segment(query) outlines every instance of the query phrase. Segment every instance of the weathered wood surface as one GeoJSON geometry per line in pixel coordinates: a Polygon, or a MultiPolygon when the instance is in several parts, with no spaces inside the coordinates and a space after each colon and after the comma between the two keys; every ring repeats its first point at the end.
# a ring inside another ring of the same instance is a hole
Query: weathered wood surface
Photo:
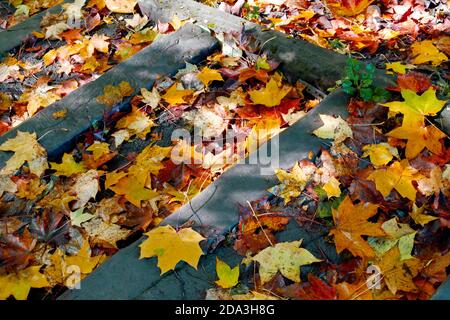
{"type": "MultiPolygon", "coordinates": [[[[7,133],[0,137],[0,144],[4,143],[7,139],[15,137],[18,131],[36,132],[40,142],[47,151],[50,158],[58,156],[64,151],[71,147],[71,142],[84,132],[90,128],[93,122],[101,120],[107,112],[111,111],[109,107],[98,102],[96,97],[103,95],[103,88],[110,84],[116,85],[123,81],[128,81],[137,92],[142,88],[150,88],[156,80],[162,76],[172,76],[180,69],[185,67],[185,62],[198,63],[202,61],[216,50],[219,44],[208,32],[196,26],[189,24],[174,33],[161,37],[148,47],[110,70],[94,81],[85,85],[61,100],[51,105],[7,133]],[[61,110],[67,110],[67,116],[61,119],[54,119],[53,113],[61,110]]],[[[0,168],[9,158],[12,153],[0,152],[0,168]]],[[[124,110],[130,106],[126,100],[119,108],[124,110]]]]}

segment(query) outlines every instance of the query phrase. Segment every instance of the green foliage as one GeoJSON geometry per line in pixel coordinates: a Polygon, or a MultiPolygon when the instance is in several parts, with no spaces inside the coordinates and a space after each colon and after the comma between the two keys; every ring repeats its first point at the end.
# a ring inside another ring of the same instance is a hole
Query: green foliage
{"type": "Polygon", "coordinates": [[[390,93],[384,89],[374,85],[375,68],[373,64],[367,64],[365,65],[350,57],[347,61],[346,73],[345,78],[338,83],[346,93],[352,96],[355,96],[367,102],[368,101],[378,102],[388,100],[390,96],[390,93]]]}

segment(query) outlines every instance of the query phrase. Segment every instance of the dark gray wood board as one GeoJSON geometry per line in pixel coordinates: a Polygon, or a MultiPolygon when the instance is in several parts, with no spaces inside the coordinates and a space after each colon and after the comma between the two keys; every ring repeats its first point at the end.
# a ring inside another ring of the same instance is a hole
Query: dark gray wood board
{"type": "MultiPolygon", "coordinates": [[[[150,88],[157,79],[163,76],[172,76],[180,69],[185,67],[185,62],[198,63],[202,61],[220,47],[218,41],[206,31],[189,23],[176,32],[161,37],[152,44],[129,59],[116,66],[94,81],[83,86],[61,100],[49,106],[7,133],[0,137],[0,144],[4,143],[7,139],[16,137],[18,131],[35,132],[41,144],[47,151],[50,158],[58,156],[71,147],[71,142],[84,132],[89,129],[94,122],[102,119],[106,113],[110,111],[109,107],[98,102],[96,98],[103,95],[103,88],[107,85],[116,85],[123,81],[128,81],[137,92],[142,88],[150,88]],[[55,111],[67,110],[67,116],[61,119],[56,119],[52,116],[55,111]]],[[[0,168],[4,165],[11,155],[11,152],[0,152],[0,168]]],[[[126,101],[118,108],[123,110],[130,106],[126,101]]]]}

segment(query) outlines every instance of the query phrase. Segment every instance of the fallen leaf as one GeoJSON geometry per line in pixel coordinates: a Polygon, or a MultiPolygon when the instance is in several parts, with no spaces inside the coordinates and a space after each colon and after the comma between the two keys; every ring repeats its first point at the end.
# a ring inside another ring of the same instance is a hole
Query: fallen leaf
{"type": "Polygon", "coordinates": [[[253,257],[252,260],[259,262],[259,272],[262,284],[266,283],[269,281],[280,271],[283,276],[295,282],[300,282],[300,267],[306,265],[321,261],[313,256],[309,251],[303,248],[299,248],[303,240],[287,242],[278,243],[274,246],[266,248],[253,257]]]}
{"type": "Polygon", "coordinates": [[[413,167],[412,169],[407,160],[403,160],[400,162],[396,161],[390,166],[384,169],[380,169],[373,172],[369,175],[368,180],[374,181],[377,189],[385,198],[389,195],[391,191],[395,189],[401,196],[409,199],[415,201],[417,192],[412,182],[412,181],[416,181],[422,177],[413,167]]]}
{"type": "Polygon", "coordinates": [[[25,269],[19,271],[17,274],[13,273],[2,276],[0,276],[0,300],[5,300],[12,295],[16,300],[23,300],[27,299],[29,292],[31,288],[41,288],[45,287],[50,286],[44,274],[40,273],[41,266],[32,266],[25,269]]]}
{"type": "Polygon", "coordinates": [[[119,13],[134,13],[134,8],[137,4],[137,0],[104,0],[105,4],[108,9],[112,12],[119,13]]]}
{"type": "Polygon", "coordinates": [[[158,266],[161,271],[161,275],[171,270],[174,270],[179,261],[184,261],[196,269],[201,255],[204,255],[199,243],[206,239],[191,228],[186,228],[182,229],[177,232],[172,226],[160,226],[144,234],[149,237],[140,244],[141,251],[139,259],[157,256],[158,260],[158,266]]]}
{"type": "Polygon", "coordinates": [[[248,92],[253,103],[263,105],[267,107],[274,107],[279,105],[284,97],[291,91],[291,87],[287,85],[283,85],[281,76],[275,75],[270,79],[265,88],[258,90],[252,90],[248,92]]]}
{"type": "Polygon", "coordinates": [[[434,66],[440,66],[443,62],[448,60],[448,58],[444,53],[440,52],[438,48],[433,44],[433,41],[429,40],[424,40],[424,41],[412,43],[411,48],[412,52],[411,54],[413,58],[412,63],[415,64],[425,64],[430,63],[434,66]]]}
{"type": "Polygon", "coordinates": [[[216,81],[223,81],[223,80],[222,76],[218,70],[211,69],[207,67],[204,67],[198,75],[197,73],[197,77],[207,88],[211,82],[216,81]]]}
{"type": "Polygon", "coordinates": [[[41,176],[48,167],[46,150],[38,143],[36,133],[22,132],[18,130],[16,137],[9,139],[0,146],[0,151],[11,151],[15,154],[7,161],[5,166],[0,171],[3,174],[12,174],[26,162],[28,163],[31,173],[41,176]]]}
{"type": "Polygon", "coordinates": [[[49,162],[51,169],[56,171],[54,174],[58,176],[67,176],[67,177],[71,176],[75,174],[81,173],[85,171],[85,169],[82,163],[77,163],[73,157],[73,155],[65,153],[63,156],[61,164],[56,163],[52,162],[49,162]]]}
{"type": "Polygon", "coordinates": [[[216,284],[222,288],[227,289],[236,286],[239,280],[239,265],[232,269],[231,268],[228,264],[216,257],[216,270],[219,280],[215,281],[216,284]]]}
{"type": "Polygon", "coordinates": [[[381,228],[381,224],[367,221],[370,218],[377,214],[378,206],[374,204],[361,202],[361,203],[354,205],[351,199],[347,196],[339,206],[338,209],[332,209],[332,213],[335,226],[329,233],[334,236],[334,240],[338,254],[347,248],[354,256],[365,257],[374,257],[375,253],[371,247],[361,236],[367,236],[380,237],[385,235],[385,233],[381,228]]]}

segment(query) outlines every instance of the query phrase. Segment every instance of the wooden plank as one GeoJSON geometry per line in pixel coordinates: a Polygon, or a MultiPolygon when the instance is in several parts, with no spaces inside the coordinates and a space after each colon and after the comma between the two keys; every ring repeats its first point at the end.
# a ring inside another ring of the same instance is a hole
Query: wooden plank
{"type": "MultiPolygon", "coordinates": [[[[15,137],[18,131],[36,132],[40,142],[47,151],[50,158],[55,157],[68,150],[76,137],[90,128],[93,122],[100,120],[112,109],[98,102],[96,98],[103,94],[103,88],[110,84],[116,85],[123,81],[128,81],[137,92],[141,88],[150,88],[156,80],[162,76],[173,76],[177,71],[185,66],[185,62],[199,63],[218,48],[218,41],[204,30],[196,26],[188,24],[176,32],[159,38],[151,45],[127,60],[116,66],[94,81],[85,85],[61,100],[51,105],[7,133],[0,137],[0,144],[4,143],[7,139],[15,137]],[[55,111],[67,110],[67,116],[62,119],[56,119],[52,116],[55,111]]],[[[11,155],[11,152],[0,152],[0,168],[4,165],[11,155]]],[[[125,100],[117,109],[124,110],[130,106],[125,100]]]]}

